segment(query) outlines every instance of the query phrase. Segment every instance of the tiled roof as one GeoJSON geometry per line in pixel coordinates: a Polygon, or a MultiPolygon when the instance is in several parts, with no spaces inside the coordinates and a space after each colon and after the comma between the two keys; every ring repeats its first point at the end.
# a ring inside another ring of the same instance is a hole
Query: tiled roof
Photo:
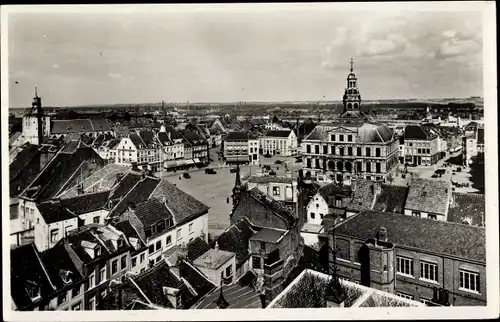
{"type": "Polygon", "coordinates": [[[145,228],[150,227],[158,222],[167,220],[172,218],[172,214],[165,206],[162,202],[156,199],[151,199],[143,202],[138,205],[134,210],[134,214],[139,220],[145,228]]]}
{"type": "Polygon", "coordinates": [[[21,151],[16,155],[15,159],[10,161],[9,168],[9,176],[10,180],[16,177],[30,162],[35,156],[39,154],[38,147],[39,146],[28,143],[23,145],[21,151]]]}
{"type": "Polygon", "coordinates": [[[163,200],[164,196],[168,207],[173,213],[175,223],[178,225],[191,220],[199,216],[208,212],[209,207],[165,180],[162,180],[151,195],[149,198],[163,200]]]}
{"type": "Polygon", "coordinates": [[[271,210],[286,220],[289,228],[293,226],[297,222],[297,218],[295,214],[294,208],[289,206],[282,202],[269,197],[264,193],[256,187],[249,191],[249,195],[255,200],[263,204],[267,208],[271,210]]]}
{"type": "Polygon", "coordinates": [[[410,185],[405,207],[407,209],[431,213],[442,214],[446,214],[448,207],[451,187],[449,182],[443,181],[436,181],[424,179],[412,179],[410,185]]]}
{"type": "Polygon", "coordinates": [[[372,204],[374,200],[374,191],[376,183],[367,180],[361,179],[356,179],[356,189],[353,193],[351,198],[346,204],[347,209],[353,211],[359,211],[371,209],[372,204]]]}
{"type": "Polygon", "coordinates": [[[257,279],[257,275],[251,270],[248,270],[246,273],[241,276],[240,277],[237,282],[238,282],[239,285],[243,287],[246,286],[253,287],[253,286],[257,279]]]}
{"type": "Polygon", "coordinates": [[[196,237],[196,238],[187,244],[187,250],[188,254],[187,256],[189,260],[193,261],[195,260],[206,252],[210,249],[210,246],[202,238],[198,237],[196,237]]]}
{"type": "Polygon", "coordinates": [[[95,131],[110,131],[111,129],[111,127],[107,119],[103,118],[90,118],[90,121],[92,126],[95,131]]]}
{"type": "Polygon", "coordinates": [[[30,243],[10,250],[10,268],[11,296],[13,301],[20,310],[28,309],[33,303],[26,289],[28,282],[33,282],[41,287],[41,296],[42,298],[53,292],[55,289],[50,281],[46,270],[42,263],[34,243],[30,243]]]}
{"type": "Polygon", "coordinates": [[[372,210],[379,211],[384,211],[398,213],[403,213],[407,195],[409,188],[404,186],[381,184],[381,193],[378,197],[372,210]]]}
{"type": "Polygon", "coordinates": [[[172,143],[168,136],[167,132],[161,132],[159,133],[158,134],[158,139],[161,143],[165,145],[170,144],[172,143]]]}
{"type": "Polygon", "coordinates": [[[205,145],[206,143],[206,142],[202,136],[201,136],[197,133],[193,131],[189,131],[185,130],[182,133],[182,134],[187,141],[193,145],[205,145]]]}
{"type": "Polygon", "coordinates": [[[222,139],[225,141],[247,141],[250,139],[255,139],[255,137],[247,132],[246,132],[232,131],[234,132],[230,132],[222,139]]]}
{"type": "Polygon", "coordinates": [[[24,191],[27,187],[36,177],[42,169],[44,158],[51,158],[50,153],[40,153],[38,150],[35,154],[31,154],[33,145],[30,145],[31,147],[23,149],[15,158],[9,166],[9,193],[11,197],[17,196],[24,191]]]}
{"type": "Polygon", "coordinates": [[[140,181],[123,197],[119,203],[115,205],[111,212],[110,217],[114,217],[122,214],[129,208],[129,204],[133,204],[138,205],[148,200],[150,195],[156,188],[159,182],[159,179],[147,177],[140,181]]]}
{"type": "Polygon", "coordinates": [[[164,295],[164,287],[179,289],[180,295],[183,303],[188,303],[192,302],[193,294],[192,295],[186,285],[181,281],[179,277],[174,274],[165,262],[162,261],[160,264],[132,278],[149,300],[154,304],[165,307],[172,307],[166,295],[164,295]]]}
{"type": "Polygon", "coordinates": [[[182,261],[178,266],[180,276],[182,277],[193,287],[197,294],[197,296],[193,299],[191,304],[196,301],[200,299],[215,289],[216,287],[203,273],[194,267],[188,262],[182,261]]]}
{"type": "Polygon", "coordinates": [[[106,204],[108,200],[109,195],[109,191],[100,192],[87,194],[82,195],[71,198],[61,200],[61,204],[76,215],[87,213],[103,209],[106,204]]]}
{"type": "Polygon", "coordinates": [[[261,228],[256,234],[251,237],[250,236],[250,240],[256,241],[260,241],[268,243],[277,243],[279,239],[283,236],[285,232],[273,229],[265,228],[261,228]]]}
{"type": "Polygon", "coordinates": [[[132,225],[129,220],[124,220],[114,224],[114,227],[119,231],[123,233],[129,240],[130,242],[130,238],[137,238],[139,241],[141,247],[133,252],[134,253],[142,251],[143,248],[147,246],[144,242],[143,235],[142,237],[139,233],[132,225]]]}
{"type": "Polygon", "coordinates": [[[38,209],[46,224],[48,224],[63,221],[69,219],[76,218],[75,214],[71,213],[64,205],[59,202],[47,201],[38,204],[37,207],[38,209]]]}
{"type": "Polygon", "coordinates": [[[250,174],[248,174],[248,182],[251,183],[263,184],[266,183],[281,183],[290,184],[294,181],[293,178],[286,177],[270,176],[259,176],[253,175],[255,176],[250,176],[250,174]]]}
{"type": "Polygon", "coordinates": [[[249,255],[248,249],[249,247],[249,239],[254,233],[246,219],[244,219],[239,221],[230,227],[226,230],[218,237],[217,241],[220,249],[232,252],[236,254],[237,267],[239,267],[248,259],[249,255]]]}
{"type": "Polygon", "coordinates": [[[61,270],[72,272],[70,276],[72,283],[76,283],[80,281],[83,277],[75,265],[68,252],[63,242],[57,244],[53,247],[41,253],[41,258],[45,265],[46,269],[51,281],[57,289],[60,289],[67,286],[62,279],[61,274],[61,270]]]}
{"type": "Polygon", "coordinates": [[[213,249],[211,248],[192,262],[199,267],[203,267],[211,269],[217,269],[229,261],[235,255],[234,253],[218,249],[213,249]]]}
{"type": "MultiPolygon", "coordinates": [[[[117,182],[118,174],[122,178],[124,174],[130,172],[130,168],[126,166],[123,166],[115,164],[109,164],[104,167],[98,170],[83,180],[83,186],[85,192],[109,191],[117,182]]],[[[64,199],[65,198],[70,198],[74,197],[78,195],[77,188],[78,185],[74,185],[64,190],[56,196],[64,199]]]]}
{"type": "MultiPolygon", "coordinates": [[[[231,285],[223,287],[223,295],[226,300],[229,304],[228,309],[241,309],[245,308],[249,309],[254,308],[261,308],[261,302],[258,294],[253,288],[246,286],[241,286],[237,283],[231,285]]],[[[217,309],[216,301],[220,295],[220,287],[210,294],[198,305],[197,305],[196,309],[217,309]]]]}
{"type": "Polygon", "coordinates": [[[137,288],[137,287],[128,281],[120,284],[114,284],[108,288],[105,298],[98,302],[97,306],[97,310],[110,310],[131,309],[137,301],[145,302],[146,300],[137,288]],[[121,297],[122,295],[121,301],[122,307],[119,306],[120,301],[119,299],[119,288],[122,292],[121,297]]]}
{"type": "MultiPolygon", "coordinates": [[[[141,175],[136,173],[127,173],[125,176],[121,177],[120,182],[119,180],[118,184],[113,187],[112,192],[109,199],[122,198],[141,180],[141,175]]],[[[115,177],[115,182],[118,177],[116,175],[115,177]]]]}
{"type": "Polygon", "coordinates": [[[434,135],[432,135],[432,134],[428,128],[418,125],[409,125],[407,126],[406,126],[404,134],[405,140],[427,140],[431,139],[434,135]]]}
{"type": "Polygon", "coordinates": [[[358,141],[365,143],[383,143],[392,141],[394,138],[393,132],[385,125],[368,122],[362,123],[336,123],[329,125],[319,125],[303,140],[321,140],[328,141],[330,140],[329,135],[332,130],[338,128],[345,128],[354,131],[354,135],[358,136],[358,141]]]}
{"type": "Polygon", "coordinates": [[[364,241],[370,238],[374,238],[381,227],[386,227],[388,234],[388,241],[395,244],[396,246],[409,247],[444,255],[448,255],[466,259],[473,260],[485,263],[486,258],[485,239],[485,229],[480,227],[471,226],[452,223],[441,221],[385,212],[368,211],[364,211],[341,223],[336,229],[336,234],[350,236],[364,241]]]}
{"type": "Polygon", "coordinates": [[[465,223],[476,226],[485,227],[485,194],[465,193],[460,193],[452,192],[452,201],[450,204],[447,219],[450,222],[459,223],[464,224],[465,223]]]}
{"type": "Polygon", "coordinates": [[[71,184],[70,179],[76,181],[80,172],[87,171],[93,166],[94,171],[104,167],[105,162],[92,148],[84,147],[78,149],[75,153],[71,154],[61,153],[57,154],[43,169],[39,175],[30,185],[25,191],[23,195],[29,198],[34,198],[40,200],[45,200],[55,197],[61,191],[71,184]],[[80,170],[81,166],[84,169],[80,170]],[[29,188],[34,188],[33,190],[29,188]]]}
{"type": "Polygon", "coordinates": [[[51,129],[50,134],[63,134],[85,132],[93,132],[94,130],[91,123],[89,119],[76,119],[72,120],[55,120],[51,121],[51,129]]]}
{"type": "Polygon", "coordinates": [[[155,139],[153,131],[147,130],[145,131],[140,131],[139,134],[146,147],[150,148],[154,147],[157,143],[156,139],[155,139]]]}
{"type": "Polygon", "coordinates": [[[290,135],[292,131],[290,130],[270,130],[272,131],[268,131],[265,135],[265,137],[273,137],[288,138],[290,135]]]}

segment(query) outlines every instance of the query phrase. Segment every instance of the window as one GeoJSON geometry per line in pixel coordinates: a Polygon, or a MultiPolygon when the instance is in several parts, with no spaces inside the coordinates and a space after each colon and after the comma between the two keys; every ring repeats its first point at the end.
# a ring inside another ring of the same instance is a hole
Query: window
{"type": "Polygon", "coordinates": [[[252,268],[256,269],[260,269],[261,268],[260,261],[260,257],[258,256],[252,256],[252,268]]]}
{"type": "Polygon", "coordinates": [[[430,219],[437,220],[437,215],[433,214],[428,214],[428,218],[430,219]]]}
{"type": "Polygon", "coordinates": [[[265,250],[265,243],[264,242],[260,242],[260,248],[261,250],[265,250]]]}
{"type": "Polygon", "coordinates": [[[344,147],[339,147],[339,154],[340,156],[344,156],[344,147]]]}
{"type": "Polygon", "coordinates": [[[189,225],[189,233],[193,233],[194,231],[194,225],[195,224],[191,223],[189,225]]]}
{"type": "Polygon", "coordinates": [[[361,147],[357,147],[357,156],[361,156],[362,155],[362,151],[361,147]]]}
{"type": "Polygon", "coordinates": [[[226,268],[226,272],[225,270],[226,274],[226,277],[228,277],[232,275],[232,265],[231,265],[227,267],[226,268]]]}
{"type": "Polygon", "coordinates": [[[161,250],[162,245],[161,240],[158,240],[156,243],[156,250],[157,252],[160,248],[161,250]]]}
{"type": "Polygon", "coordinates": [[[412,216],[414,216],[420,218],[421,216],[421,215],[420,211],[412,211],[412,216]]]}
{"type": "MultiPolygon", "coordinates": [[[[371,172],[371,163],[369,162],[367,163],[366,164],[366,172],[371,172]]],[[[368,178],[367,176],[367,179],[368,180],[371,180],[369,179],[368,178]]]]}
{"type": "Polygon", "coordinates": [[[112,274],[116,274],[118,271],[118,259],[116,259],[112,261],[112,266],[111,264],[112,268],[111,266],[112,270],[112,274]]]}
{"type": "Polygon", "coordinates": [[[149,249],[149,254],[151,254],[155,252],[155,245],[153,244],[149,246],[148,251],[149,249]]]}
{"type": "Polygon", "coordinates": [[[93,296],[89,301],[89,306],[88,304],[89,310],[95,310],[95,299],[93,296]]]}
{"type": "Polygon", "coordinates": [[[311,146],[312,145],[308,144],[306,146],[306,153],[311,153],[311,146]]]}
{"type": "Polygon", "coordinates": [[[279,196],[280,194],[280,188],[278,187],[273,187],[273,195],[275,196],[279,196]]]}
{"type": "Polygon", "coordinates": [[[328,147],[329,146],[325,145],[323,147],[323,154],[328,154],[328,147]]]}
{"type": "Polygon", "coordinates": [[[403,298],[411,300],[412,300],[415,298],[411,295],[410,295],[403,293],[397,292],[396,295],[403,298]]]}
{"type": "Polygon", "coordinates": [[[362,172],[362,163],[360,162],[356,162],[357,172],[360,173],[362,172]]]}
{"type": "Polygon", "coordinates": [[[117,242],[118,246],[118,248],[124,247],[123,246],[124,244],[124,240],[121,238],[119,238],[117,242]]]}
{"type": "Polygon", "coordinates": [[[422,153],[422,149],[420,148],[418,148],[417,151],[418,154],[421,154],[422,153]]]}
{"type": "Polygon", "coordinates": [[[459,272],[460,284],[460,288],[466,290],[479,293],[480,289],[480,285],[479,274],[477,273],[464,270],[460,270],[459,272]]]}
{"type": "Polygon", "coordinates": [[[315,145],[315,154],[319,154],[319,145],[315,145]]]}
{"type": "Polygon", "coordinates": [[[100,270],[100,278],[99,282],[102,283],[106,280],[106,266],[104,265],[100,270]]]}
{"type": "Polygon", "coordinates": [[[339,141],[343,142],[344,140],[344,135],[339,135],[339,141]]]}
{"type": "Polygon", "coordinates": [[[399,273],[405,275],[412,276],[414,275],[413,266],[413,261],[412,259],[398,256],[397,259],[397,273],[399,273]]]}
{"type": "Polygon", "coordinates": [[[331,146],[331,154],[334,155],[335,155],[335,146],[331,146]]]}
{"type": "Polygon", "coordinates": [[[432,302],[432,300],[430,299],[424,298],[420,298],[420,302],[425,303],[423,304],[429,305],[427,304],[432,302]]]}
{"type": "Polygon", "coordinates": [[[140,254],[140,258],[139,262],[142,263],[144,262],[145,258],[145,254],[143,253],[144,254],[140,254]]]}
{"type": "Polygon", "coordinates": [[[311,212],[310,217],[311,215],[311,219],[315,219],[315,213],[311,212]]]}
{"type": "Polygon", "coordinates": [[[166,244],[167,246],[171,244],[172,243],[172,239],[170,235],[166,237],[166,244]]]}
{"type": "Polygon", "coordinates": [[[182,229],[178,229],[176,233],[177,237],[177,240],[180,240],[182,238],[182,234],[180,233],[182,233],[182,229]]]}
{"type": "Polygon", "coordinates": [[[366,149],[366,156],[369,157],[371,156],[371,150],[368,146],[366,149]]]}
{"type": "Polygon", "coordinates": [[[100,217],[99,216],[95,216],[94,218],[93,216],[93,223],[95,223],[99,224],[100,222],[100,217]]]}
{"type": "Polygon", "coordinates": [[[335,136],[333,133],[331,136],[331,141],[335,141],[335,136]]]}
{"type": "Polygon", "coordinates": [[[89,289],[93,288],[94,286],[95,288],[95,273],[93,272],[89,277],[89,289]]]}
{"type": "Polygon", "coordinates": [[[58,240],[58,229],[52,229],[51,232],[51,242],[57,242],[58,240]]]}
{"type": "Polygon", "coordinates": [[[67,293],[63,293],[65,294],[61,294],[58,298],[57,303],[59,304],[57,304],[58,306],[66,302],[67,300],[67,293]]]}
{"type": "Polygon", "coordinates": [[[127,267],[127,257],[125,256],[124,255],[121,259],[121,264],[120,262],[121,268],[121,270],[123,270],[127,268],[126,265],[127,267]]]}
{"type": "Polygon", "coordinates": [[[323,219],[324,215],[320,213],[319,216],[320,214],[320,219],[323,219]]]}
{"type": "Polygon", "coordinates": [[[352,156],[352,147],[348,147],[347,150],[348,150],[347,153],[348,156],[352,156]]]}
{"type": "Polygon", "coordinates": [[[376,173],[380,173],[381,171],[381,165],[378,161],[376,164],[376,173]]]}
{"type": "Polygon", "coordinates": [[[72,310],[75,311],[80,311],[81,309],[81,302],[73,306],[72,310]]]}
{"type": "Polygon", "coordinates": [[[423,261],[421,261],[421,278],[426,280],[438,282],[438,268],[436,264],[423,261]]]}
{"type": "Polygon", "coordinates": [[[80,290],[81,286],[80,285],[72,289],[72,296],[73,298],[79,295],[80,294],[80,290]]]}
{"type": "Polygon", "coordinates": [[[348,135],[347,137],[347,141],[350,142],[354,141],[353,140],[353,139],[352,135],[348,135]]]}

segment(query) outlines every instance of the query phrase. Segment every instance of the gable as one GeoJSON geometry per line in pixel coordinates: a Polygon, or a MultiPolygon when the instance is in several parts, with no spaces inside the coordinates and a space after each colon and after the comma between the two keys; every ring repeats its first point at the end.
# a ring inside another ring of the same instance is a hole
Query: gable
{"type": "Polygon", "coordinates": [[[231,223],[233,224],[238,221],[247,218],[251,224],[256,226],[283,229],[285,230],[288,229],[286,220],[280,216],[276,214],[270,209],[260,202],[256,200],[246,193],[243,193],[241,199],[236,208],[231,215],[231,223]]]}

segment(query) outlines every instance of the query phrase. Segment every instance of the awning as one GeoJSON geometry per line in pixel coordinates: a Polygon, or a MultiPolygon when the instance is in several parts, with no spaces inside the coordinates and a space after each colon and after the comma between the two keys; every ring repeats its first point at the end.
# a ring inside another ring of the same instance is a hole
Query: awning
{"type": "Polygon", "coordinates": [[[194,158],[193,161],[195,164],[201,163],[200,159],[198,158],[194,158]]]}
{"type": "Polygon", "coordinates": [[[243,163],[244,162],[248,162],[248,156],[227,156],[226,159],[226,161],[231,162],[239,162],[243,163]]]}
{"type": "Polygon", "coordinates": [[[176,161],[177,165],[177,166],[181,166],[185,165],[185,160],[178,160],[176,161]]]}
{"type": "Polygon", "coordinates": [[[194,164],[194,161],[190,159],[186,160],[185,161],[186,166],[187,165],[194,164]]]}
{"type": "Polygon", "coordinates": [[[175,161],[167,161],[164,163],[164,167],[167,168],[172,168],[177,166],[177,162],[175,161]]]}

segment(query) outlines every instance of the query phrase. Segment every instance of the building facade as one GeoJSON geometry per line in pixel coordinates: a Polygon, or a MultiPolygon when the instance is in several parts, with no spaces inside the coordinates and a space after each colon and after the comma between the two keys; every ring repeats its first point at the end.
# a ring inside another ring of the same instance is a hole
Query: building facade
{"type": "Polygon", "coordinates": [[[422,165],[427,166],[437,163],[441,157],[441,152],[442,148],[439,136],[436,132],[431,129],[423,127],[419,125],[410,125],[405,128],[404,138],[405,162],[411,164],[418,166],[422,165]]]}
{"type": "Polygon", "coordinates": [[[287,156],[296,155],[298,146],[297,137],[293,130],[272,130],[267,132],[265,136],[264,136],[259,139],[261,153],[265,155],[278,155],[287,156]]]}
{"type": "Polygon", "coordinates": [[[230,132],[224,137],[223,142],[221,146],[224,160],[227,164],[233,163],[243,163],[248,164],[255,165],[259,164],[259,141],[256,137],[249,133],[245,132],[230,132]]]}

